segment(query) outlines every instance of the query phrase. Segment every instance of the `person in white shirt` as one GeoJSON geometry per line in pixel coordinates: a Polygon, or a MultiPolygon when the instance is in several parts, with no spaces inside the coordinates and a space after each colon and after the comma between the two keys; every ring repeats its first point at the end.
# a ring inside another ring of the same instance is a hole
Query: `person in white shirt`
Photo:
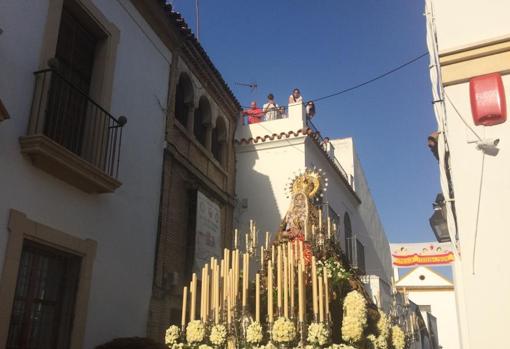
{"type": "Polygon", "coordinates": [[[292,93],[289,97],[289,104],[300,103],[304,102],[300,92],[300,91],[298,88],[294,88],[296,89],[293,89],[292,93]]]}
{"type": "Polygon", "coordinates": [[[265,119],[266,121],[275,120],[279,118],[279,107],[274,100],[274,96],[271,92],[267,97],[267,101],[263,106],[263,111],[265,115],[265,119]]]}

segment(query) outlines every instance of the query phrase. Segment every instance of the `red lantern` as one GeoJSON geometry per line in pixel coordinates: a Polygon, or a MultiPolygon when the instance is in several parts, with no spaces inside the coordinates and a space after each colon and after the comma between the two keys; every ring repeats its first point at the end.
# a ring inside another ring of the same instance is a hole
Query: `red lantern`
{"type": "Polygon", "coordinates": [[[506,121],[506,102],[504,88],[500,73],[493,73],[491,74],[475,77],[470,80],[470,97],[473,120],[475,125],[479,125],[490,126],[502,123],[506,121]]]}

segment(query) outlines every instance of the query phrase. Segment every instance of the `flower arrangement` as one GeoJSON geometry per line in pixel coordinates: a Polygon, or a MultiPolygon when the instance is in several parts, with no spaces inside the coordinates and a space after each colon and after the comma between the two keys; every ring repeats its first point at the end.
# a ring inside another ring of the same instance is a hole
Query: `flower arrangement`
{"type": "Polygon", "coordinates": [[[344,300],[343,311],[344,316],[343,318],[341,330],[343,340],[349,342],[358,342],[362,339],[363,331],[367,324],[366,305],[366,299],[357,291],[355,290],[348,293],[344,300]]]}
{"type": "Polygon", "coordinates": [[[248,343],[253,344],[258,344],[262,341],[263,337],[263,332],[261,324],[258,322],[253,322],[248,326],[247,330],[246,339],[248,343]]]}
{"type": "Polygon", "coordinates": [[[210,334],[209,339],[212,344],[216,346],[221,346],[226,342],[227,334],[227,330],[225,326],[221,324],[217,324],[213,326],[212,326],[210,334]]]}
{"type": "Polygon", "coordinates": [[[380,317],[377,323],[378,335],[375,340],[375,344],[378,349],[387,349],[388,347],[388,340],[390,328],[390,323],[388,317],[383,311],[379,310],[379,313],[380,317]]]}
{"type": "Polygon", "coordinates": [[[403,331],[398,325],[394,325],[392,328],[392,344],[394,349],[404,349],[405,347],[405,335],[403,331]]]}
{"type": "Polygon", "coordinates": [[[274,323],[272,331],[272,338],[275,342],[280,343],[286,343],[290,342],[295,339],[296,333],[296,329],[293,322],[288,319],[283,317],[279,317],[274,323]]]}
{"type": "Polygon", "coordinates": [[[352,276],[350,272],[344,268],[340,262],[334,258],[331,257],[324,261],[320,260],[316,263],[317,267],[317,273],[320,277],[324,273],[335,282],[337,283],[348,279],[352,276]]]}
{"type": "Polygon", "coordinates": [[[178,340],[180,336],[180,331],[178,327],[174,325],[172,325],[166,330],[165,335],[165,344],[169,346],[172,346],[177,343],[178,340]]]}
{"type": "Polygon", "coordinates": [[[327,343],[329,335],[328,330],[324,324],[322,323],[311,323],[308,328],[308,335],[307,339],[309,343],[316,346],[317,345],[323,346],[327,343]]]}
{"type": "Polygon", "coordinates": [[[333,344],[326,349],[356,349],[355,347],[345,344],[333,344]]]}
{"type": "Polygon", "coordinates": [[[213,349],[212,347],[206,344],[203,344],[199,345],[198,349],[213,349]]]}
{"type": "MultiPolygon", "coordinates": [[[[204,339],[206,334],[206,329],[204,324],[199,320],[193,320],[188,323],[186,330],[186,339],[189,344],[192,345],[201,343],[204,339]]],[[[202,348],[205,349],[207,348],[202,348]]]]}
{"type": "Polygon", "coordinates": [[[168,346],[172,349],[184,349],[185,347],[186,346],[182,343],[176,343],[172,344],[171,346],[168,346]]]}

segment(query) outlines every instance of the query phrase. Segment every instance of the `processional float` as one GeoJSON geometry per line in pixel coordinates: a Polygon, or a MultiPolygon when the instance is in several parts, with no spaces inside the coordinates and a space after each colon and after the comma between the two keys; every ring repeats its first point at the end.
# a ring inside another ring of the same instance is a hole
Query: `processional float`
{"type": "Polygon", "coordinates": [[[327,188],[327,179],[321,170],[307,168],[291,179],[287,189],[291,200],[290,206],[271,244],[270,234],[266,231],[264,243],[259,245],[256,224],[251,221],[249,231],[245,236],[244,252],[238,247],[239,235],[235,230],[233,249],[224,249],[222,259],[213,258],[202,268],[200,282],[195,272],[189,285],[183,288],[181,326],[173,325],[167,329],[165,337],[166,344],[174,349],[251,348],[255,349],[292,348],[318,348],[341,349],[359,348],[404,349],[406,345],[406,336],[395,316],[388,316],[372,302],[355,271],[351,269],[335,238],[336,226],[330,222],[329,213],[323,223],[323,193],[327,188]]]}

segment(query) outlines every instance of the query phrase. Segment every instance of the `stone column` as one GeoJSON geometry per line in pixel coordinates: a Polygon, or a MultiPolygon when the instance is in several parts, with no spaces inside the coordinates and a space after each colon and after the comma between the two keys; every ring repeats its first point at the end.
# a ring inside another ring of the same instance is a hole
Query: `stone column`
{"type": "Polygon", "coordinates": [[[213,132],[212,124],[213,123],[209,122],[205,124],[206,128],[205,141],[204,146],[205,146],[207,150],[212,151],[212,130],[213,132]]]}
{"type": "Polygon", "coordinates": [[[192,101],[186,103],[187,111],[188,115],[187,116],[187,123],[186,127],[188,131],[192,134],[193,134],[194,130],[194,119],[195,109],[194,104],[192,101]]]}

